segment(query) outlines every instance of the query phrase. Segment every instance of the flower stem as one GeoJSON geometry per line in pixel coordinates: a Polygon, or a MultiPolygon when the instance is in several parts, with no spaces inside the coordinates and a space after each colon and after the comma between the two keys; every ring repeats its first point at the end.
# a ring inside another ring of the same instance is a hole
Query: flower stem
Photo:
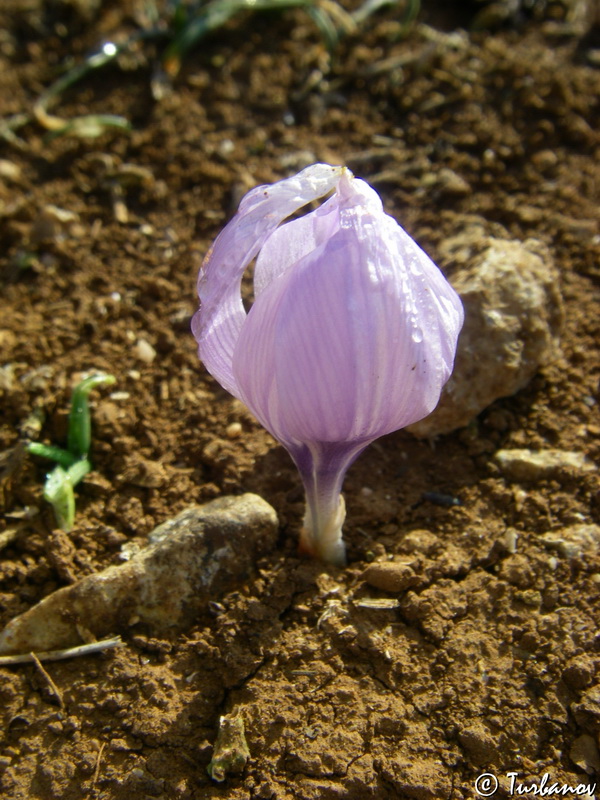
{"type": "Polygon", "coordinates": [[[343,566],[346,562],[345,546],[342,537],[342,528],[346,515],[345,502],[341,492],[343,481],[348,468],[369,442],[359,442],[350,447],[347,442],[340,445],[333,443],[319,443],[303,450],[289,448],[301,474],[305,489],[306,503],[306,510],[300,536],[299,550],[303,554],[309,555],[338,566],[343,566]]]}
{"type": "Polygon", "coordinates": [[[344,497],[339,492],[331,491],[324,491],[316,479],[312,488],[306,488],[306,510],[300,535],[299,549],[301,553],[309,555],[342,567],[346,562],[345,547],[342,537],[342,528],[346,514],[344,497]]]}

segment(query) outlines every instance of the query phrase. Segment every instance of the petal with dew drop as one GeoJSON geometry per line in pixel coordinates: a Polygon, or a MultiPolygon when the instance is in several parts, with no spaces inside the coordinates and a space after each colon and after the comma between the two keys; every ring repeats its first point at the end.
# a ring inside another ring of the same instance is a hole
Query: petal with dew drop
{"type": "Polygon", "coordinates": [[[365,194],[373,191],[361,181],[354,179],[338,191],[338,221],[325,240],[286,271],[273,278],[257,298],[242,329],[234,354],[234,372],[241,396],[267,429],[291,449],[304,443],[368,441],[417,421],[432,411],[452,367],[456,338],[462,322],[462,305],[437,268],[399,225],[365,194]]]}

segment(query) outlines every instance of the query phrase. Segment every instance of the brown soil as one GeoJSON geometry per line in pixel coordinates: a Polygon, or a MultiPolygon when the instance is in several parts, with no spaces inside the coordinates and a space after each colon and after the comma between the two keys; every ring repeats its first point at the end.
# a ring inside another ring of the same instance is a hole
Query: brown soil
{"type": "MultiPolygon", "coordinates": [[[[566,468],[539,483],[512,483],[499,473],[491,457],[500,447],[561,448],[600,457],[600,426],[597,409],[600,357],[598,190],[600,183],[598,32],[591,1],[580,27],[562,23],[582,2],[539,3],[485,32],[464,32],[483,5],[429,1],[408,36],[403,37],[393,9],[379,12],[361,35],[345,39],[331,63],[312,22],[302,11],[240,18],[207,40],[185,62],[172,91],[157,103],[150,92],[153,48],[79,81],[51,111],[66,119],[85,113],[123,114],[133,122],[132,134],[106,133],[98,138],[49,137],[32,121],[4,141],[1,183],[0,451],[15,447],[32,410],[44,410],[40,441],[64,443],[71,387],[86,370],[105,370],[117,376],[117,386],[93,394],[93,472],[78,487],[76,526],[68,536],[54,533],[52,512],[40,496],[47,464],[28,457],[2,486],[7,527],[19,527],[17,538],[0,552],[0,626],[70,581],[119,561],[120,547],[186,507],[225,494],[255,491],[276,507],[282,525],[279,544],[246,583],[214,603],[194,627],[165,638],[132,625],[122,649],[45,665],[57,691],[34,665],[0,668],[0,793],[5,799],[294,798],[306,799],[473,798],[478,774],[517,772],[523,782],[550,778],[574,787],[592,778],[600,729],[600,641],[597,626],[600,561],[597,555],[568,559],[546,549],[539,535],[600,517],[597,479],[566,468]],[[551,248],[560,269],[566,313],[561,356],[517,395],[497,402],[469,426],[430,445],[399,431],[367,449],[346,480],[348,567],[340,570],[298,559],[295,546],[304,503],[299,479],[285,451],[202,369],[189,328],[199,260],[247,187],[273,181],[316,160],[345,164],[378,187],[389,210],[430,253],[474,216],[503,226],[514,239],[539,238],[551,248]],[[218,785],[206,774],[221,715],[238,709],[244,718],[250,758],[243,771],[218,785]],[[395,553],[409,557],[418,580],[398,596],[399,608],[364,608],[363,598],[395,599],[362,579],[367,563],[395,553]],[[130,180],[115,210],[112,172],[125,163],[148,170],[141,181],[130,180]],[[462,505],[447,507],[422,498],[430,490],[458,497],[462,505]],[[140,338],[157,350],[152,364],[139,358],[140,338]],[[48,204],[78,216],[58,224],[48,204]],[[506,546],[508,528],[518,533],[516,554],[506,546]],[[243,426],[239,438],[227,436],[232,421],[243,426]]],[[[69,57],[79,59],[104,39],[135,30],[134,6],[108,1],[84,19],[87,3],[6,2],[0,46],[2,115],[26,112],[69,57]]]]}

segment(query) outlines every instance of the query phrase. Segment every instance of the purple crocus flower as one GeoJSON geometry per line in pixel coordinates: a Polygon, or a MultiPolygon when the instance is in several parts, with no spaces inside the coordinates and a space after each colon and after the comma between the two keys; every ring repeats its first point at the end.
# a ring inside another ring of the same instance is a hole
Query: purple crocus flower
{"type": "Polygon", "coordinates": [[[346,470],[363,449],[376,438],[421,420],[436,407],[442,387],[451,374],[463,313],[461,301],[437,267],[392,217],[384,213],[378,193],[344,167],[316,164],[287,179],[251,190],[241,201],[238,212],[216,239],[200,270],[198,285],[200,308],[191,323],[203,363],[224,388],[245,403],[267,430],[286,447],[298,468],[305,486],[307,505],[300,543],[302,551],[340,565],[346,560],[341,528],[346,514],[341,489],[346,470]],[[241,277],[254,257],[254,303],[247,314],[241,300],[241,277]],[[284,222],[292,213],[333,190],[334,194],[306,216],[284,222]]]}

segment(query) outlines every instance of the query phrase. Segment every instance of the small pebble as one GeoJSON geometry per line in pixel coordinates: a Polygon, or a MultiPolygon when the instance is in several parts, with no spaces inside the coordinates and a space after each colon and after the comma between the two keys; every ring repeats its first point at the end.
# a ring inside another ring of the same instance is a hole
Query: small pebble
{"type": "Polygon", "coordinates": [[[556,166],[558,161],[558,157],[554,151],[549,149],[545,149],[537,152],[532,155],[532,163],[539,169],[544,170],[556,166]]]}
{"type": "Polygon", "coordinates": [[[17,527],[11,527],[0,533],[0,551],[6,547],[14,541],[17,537],[19,530],[17,527]]]}
{"type": "Polygon", "coordinates": [[[217,148],[217,152],[223,157],[231,155],[235,149],[235,143],[230,139],[225,139],[220,142],[217,148]]]}
{"type": "Polygon", "coordinates": [[[143,770],[140,768],[135,767],[131,770],[130,774],[134,777],[140,779],[138,778],[143,778],[145,774],[143,770]]]}
{"type": "Polygon", "coordinates": [[[406,564],[398,562],[378,562],[369,565],[362,575],[362,578],[372,587],[393,593],[398,593],[405,590],[419,582],[419,578],[410,567],[406,564]]]}
{"type": "Polygon", "coordinates": [[[424,553],[426,555],[432,555],[440,544],[439,538],[433,533],[424,529],[418,529],[409,532],[402,538],[401,543],[402,551],[411,553],[416,552],[424,553]]]}
{"type": "Polygon", "coordinates": [[[239,438],[242,433],[242,427],[241,423],[237,422],[233,422],[227,426],[226,430],[226,434],[229,439],[234,439],[239,438]]]}
{"type": "Polygon", "coordinates": [[[513,528],[508,528],[500,538],[501,542],[510,554],[514,554],[517,552],[517,548],[518,532],[513,528]]]}
{"type": "Polygon", "coordinates": [[[155,360],[157,353],[153,346],[144,338],[137,339],[137,341],[133,349],[135,354],[138,359],[150,365],[155,360]]]}
{"type": "Polygon", "coordinates": [[[438,190],[444,195],[448,195],[463,196],[471,193],[471,188],[469,184],[464,178],[454,171],[448,168],[442,168],[439,173],[436,181],[438,190]]]}
{"type": "Polygon", "coordinates": [[[22,176],[21,168],[17,164],[5,159],[0,159],[0,178],[18,183],[22,176]]]}

